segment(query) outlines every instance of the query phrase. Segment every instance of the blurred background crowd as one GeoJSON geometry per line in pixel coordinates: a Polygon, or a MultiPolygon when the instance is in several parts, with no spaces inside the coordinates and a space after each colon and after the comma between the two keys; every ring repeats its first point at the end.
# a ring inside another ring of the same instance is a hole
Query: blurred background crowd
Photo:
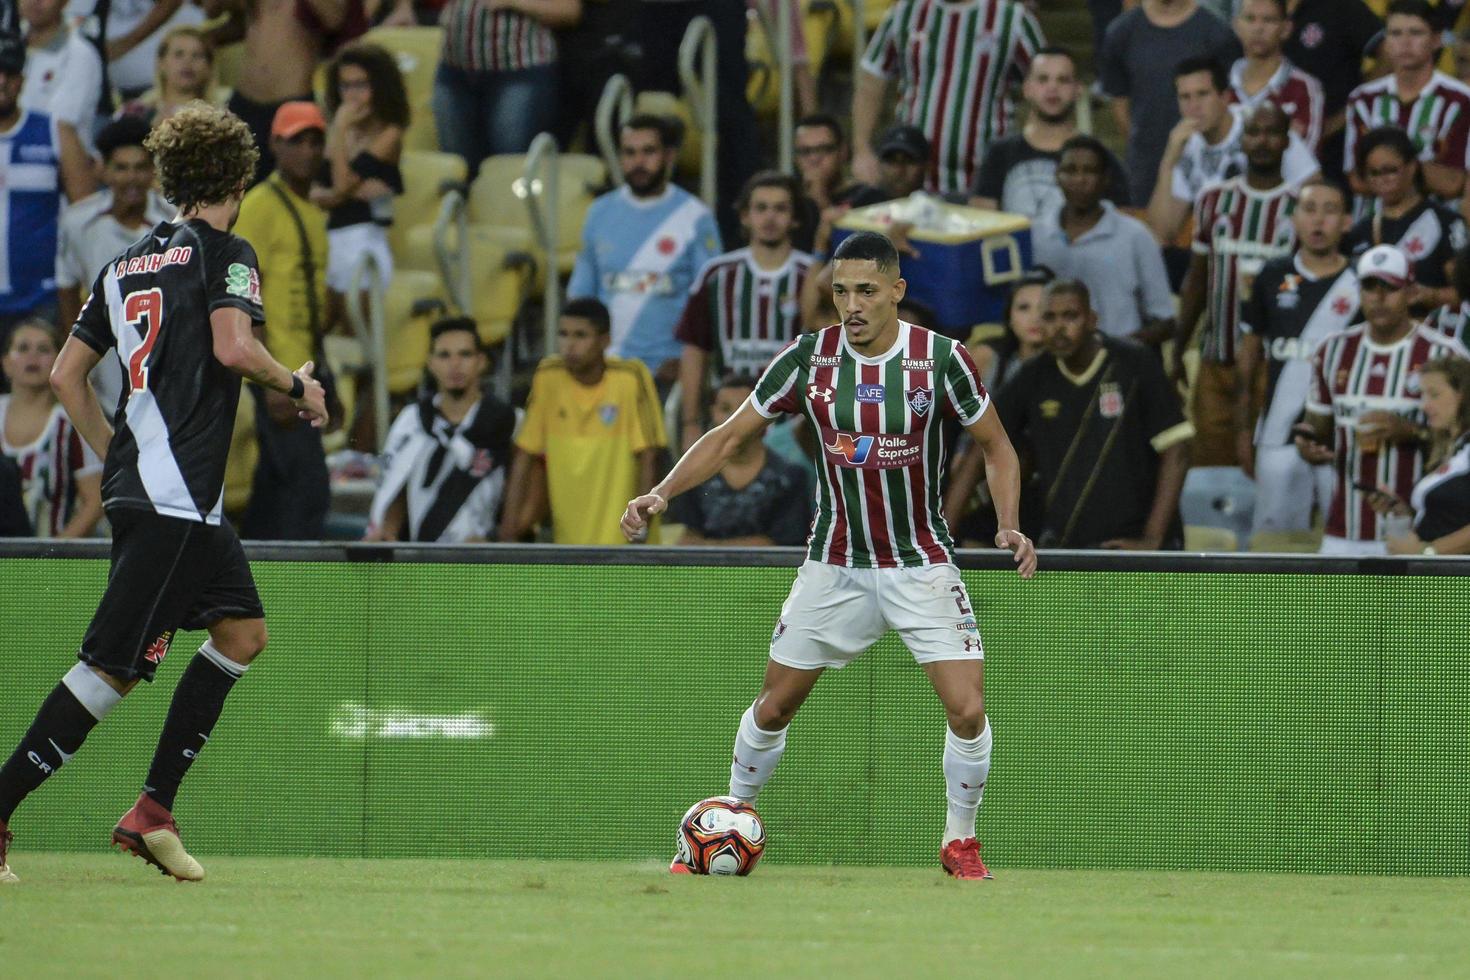
{"type": "MultiPolygon", "coordinates": [[[[259,253],[267,348],[289,367],[315,361],[328,386],[335,424],[323,433],[298,421],[284,396],[258,390],[241,399],[224,505],[247,539],[621,544],[617,515],[694,440],[737,410],[770,360],[798,333],[832,325],[829,253],[847,227],[885,227],[897,240],[917,295],[900,316],[966,342],[1024,463],[1023,526],[1043,547],[1423,553],[1470,552],[1470,356],[1462,345],[1470,295],[1470,8],[1459,0],[298,0],[0,0],[0,536],[106,536],[98,461],[71,427],[46,382],[59,346],[105,263],[173,210],[157,193],[146,138],[152,126],[195,99],[226,105],[255,132],[262,161],[235,228],[259,253]],[[974,254],[941,232],[949,219],[976,230],[974,254]]],[[[653,540],[681,545],[800,545],[811,519],[814,433],[795,420],[744,447],[714,480],[677,500],[653,540]]],[[[958,542],[984,544],[994,529],[979,456],[955,431],[944,511],[958,542]]],[[[122,370],[112,357],[92,377],[104,405],[119,404],[122,370]]]]}

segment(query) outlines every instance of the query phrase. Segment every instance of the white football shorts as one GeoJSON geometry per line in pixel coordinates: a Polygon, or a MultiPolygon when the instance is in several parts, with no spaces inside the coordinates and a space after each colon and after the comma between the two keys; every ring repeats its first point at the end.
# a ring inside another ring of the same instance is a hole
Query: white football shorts
{"type": "Polygon", "coordinates": [[[809,560],[802,564],[771,638],[770,659],[795,669],[842,668],[862,654],[890,630],[895,630],[918,663],[985,658],[975,615],[957,568],[950,564],[884,569],[850,568],[809,560]]]}

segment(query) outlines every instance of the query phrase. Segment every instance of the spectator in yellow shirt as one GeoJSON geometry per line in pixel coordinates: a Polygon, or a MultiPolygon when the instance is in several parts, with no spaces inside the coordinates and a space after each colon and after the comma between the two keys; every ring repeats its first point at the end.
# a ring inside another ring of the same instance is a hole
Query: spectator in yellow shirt
{"type": "MultiPolygon", "coordinates": [[[[326,214],[308,200],[312,176],[320,169],[324,156],[326,122],[320,110],[311,102],[288,102],[277,111],[272,124],[271,148],[277,163],[273,172],[244,196],[233,232],[251,243],[259,257],[262,303],[266,318],[263,341],[270,353],[283,363],[299,367],[309,361],[319,362],[319,338],[325,329],[326,292],[324,272],[327,262],[326,214]]],[[[286,395],[250,386],[256,402],[255,426],[259,452],[249,504],[239,526],[245,538],[276,540],[316,540],[323,537],[331,496],[320,430],[301,420],[286,395]]]]}
{"type": "Polygon", "coordinates": [[[518,541],[549,512],[556,544],[612,545],[625,543],[619,524],[625,500],[646,492],[655,484],[658,454],[667,444],[662,414],[649,370],[639,361],[607,356],[611,322],[607,308],[597,299],[586,298],[570,301],[563,310],[558,333],[558,354],[545,358],[536,371],[523,425],[515,439],[516,450],[500,535],[503,541],[518,541]]]}

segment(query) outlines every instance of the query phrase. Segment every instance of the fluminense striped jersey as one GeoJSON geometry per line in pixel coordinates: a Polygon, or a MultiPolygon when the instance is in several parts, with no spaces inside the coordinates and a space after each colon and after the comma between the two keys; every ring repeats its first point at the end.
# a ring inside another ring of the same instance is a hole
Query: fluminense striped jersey
{"type": "Polygon", "coordinates": [[[554,32],[534,17],[506,8],[494,9],[478,0],[454,0],[443,8],[440,21],[443,31],[442,62],[456,68],[473,71],[513,71],[556,63],[558,53],[554,32]]]}
{"type": "Polygon", "coordinates": [[[1208,257],[1206,324],[1201,350],[1203,360],[1218,363],[1233,363],[1240,303],[1249,293],[1249,283],[1268,260],[1291,254],[1294,246],[1294,228],[1291,217],[1297,202],[1297,194],[1288,182],[1262,192],[1249,187],[1245,177],[1236,177],[1206,188],[1196,200],[1194,253],[1208,257]]]}
{"type": "Polygon", "coordinates": [[[675,333],[681,342],[716,354],[715,375],[731,372],[758,376],[778,353],[800,332],[799,301],[801,286],[815,261],[810,254],[795,250],[778,269],[761,270],[747,247],[720,255],[709,261],[698,275],[675,333]]]}
{"type": "Polygon", "coordinates": [[[1459,304],[1443,306],[1429,316],[1427,323],[1442,334],[1462,344],[1466,344],[1470,339],[1470,307],[1470,299],[1459,304]]]}
{"type": "Polygon", "coordinates": [[[1465,168],[1467,161],[1467,149],[1470,145],[1470,87],[1436,70],[1430,82],[1412,103],[1405,103],[1398,98],[1395,77],[1391,74],[1359,86],[1350,94],[1346,109],[1347,119],[1344,167],[1349,174],[1356,165],[1356,141],[1369,131],[1380,126],[1396,126],[1406,131],[1419,151],[1420,161],[1433,161],[1450,167],[1465,168]]]}
{"type": "Polygon", "coordinates": [[[1313,152],[1317,151],[1325,114],[1323,89],[1321,83],[1314,77],[1283,58],[1278,69],[1266,85],[1252,96],[1244,88],[1245,59],[1236,60],[1230,71],[1230,86],[1226,94],[1229,103],[1241,105],[1248,111],[1254,109],[1268,101],[1280,106],[1290,120],[1292,127],[1313,152]]]}
{"type": "Polygon", "coordinates": [[[899,78],[898,121],[918,126],[927,136],[932,150],[926,188],[942,193],[969,192],[987,147],[1011,129],[1015,108],[1007,93],[1011,83],[1023,80],[1034,54],[1045,42],[1040,26],[1021,3],[1010,0],[897,0],[879,25],[864,55],[863,70],[883,78],[899,78]]]}
{"type": "Polygon", "coordinates": [[[1427,361],[1444,356],[1470,357],[1464,347],[1427,325],[1417,325],[1402,339],[1390,345],[1374,344],[1365,325],[1336,334],[1323,341],[1314,359],[1312,389],[1306,406],[1309,413],[1332,416],[1335,429],[1335,488],[1325,527],[1326,535],[1358,541],[1382,540],[1381,522],[1354,483],[1390,487],[1401,499],[1408,500],[1422,471],[1421,446],[1385,442],[1368,452],[1360,445],[1357,428],[1361,414],[1375,410],[1392,411],[1422,425],[1420,370],[1427,361]]]}
{"type": "Polygon", "coordinates": [[[74,514],[77,504],[77,479],[101,471],[102,463],[76,430],[60,405],[54,406],[39,436],[28,445],[12,445],[2,437],[11,395],[0,395],[0,452],[14,459],[20,471],[22,503],[36,537],[57,537],[74,514]]]}
{"type": "Polygon", "coordinates": [[[809,541],[809,559],[847,567],[872,568],[912,567],[953,562],[953,544],[941,510],[940,486],[945,457],[939,412],[944,410],[968,427],[988,410],[991,400],[966,349],[960,343],[901,321],[898,338],[887,354],[868,358],[850,350],[840,324],[798,337],[768,366],[750,400],[764,418],[794,413],[806,417],[821,438],[823,460],[818,467],[815,516],[809,541]]]}

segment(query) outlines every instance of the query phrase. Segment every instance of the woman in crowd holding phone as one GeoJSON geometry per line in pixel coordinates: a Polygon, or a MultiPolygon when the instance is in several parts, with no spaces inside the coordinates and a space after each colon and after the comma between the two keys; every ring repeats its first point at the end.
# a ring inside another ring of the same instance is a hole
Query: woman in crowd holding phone
{"type": "Polygon", "coordinates": [[[1381,488],[1368,495],[1369,504],[1378,512],[1406,522],[1397,534],[1390,524],[1387,540],[1389,554],[1470,554],[1470,362],[1457,358],[1441,358],[1428,362],[1421,371],[1422,404],[1432,439],[1425,475],[1416,483],[1408,503],[1381,488]]]}

